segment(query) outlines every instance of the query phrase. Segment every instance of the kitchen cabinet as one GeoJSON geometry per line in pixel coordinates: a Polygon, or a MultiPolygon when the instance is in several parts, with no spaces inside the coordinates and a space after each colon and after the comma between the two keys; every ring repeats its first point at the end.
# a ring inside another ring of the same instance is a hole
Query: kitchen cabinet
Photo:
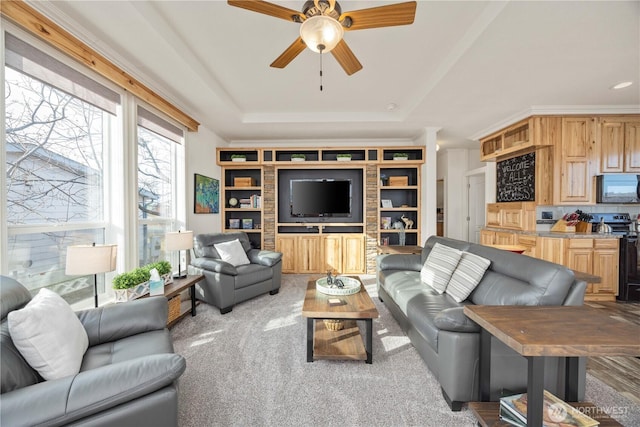
{"type": "Polygon", "coordinates": [[[618,292],[619,276],[619,238],[568,238],[538,237],[537,253],[538,257],[545,260],[566,266],[571,269],[601,277],[601,283],[588,283],[585,295],[585,301],[614,301],[618,292]]]}
{"type": "Polygon", "coordinates": [[[554,188],[554,204],[595,203],[593,188],[593,178],[595,174],[594,162],[596,158],[595,117],[562,117],[562,142],[555,147],[554,166],[555,173],[554,188]]]}
{"type": "Polygon", "coordinates": [[[535,231],[536,226],[535,219],[535,202],[507,202],[503,203],[493,203],[487,204],[486,211],[486,225],[489,227],[494,227],[525,231],[535,231]]]}
{"type": "Polygon", "coordinates": [[[538,149],[554,144],[554,131],[557,126],[557,118],[549,116],[532,116],[497,132],[480,139],[481,149],[481,161],[489,161],[504,158],[526,152],[527,150],[538,149]]]}
{"type": "Polygon", "coordinates": [[[498,245],[514,245],[516,240],[515,235],[514,233],[510,232],[495,231],[495,244],[498,245]]]}
{"type": "Polygon", "coordinates": [[[602,277],[601,283],[597,284],[588,284],[592,288],[587,290],[588,295],[593,298],[602,298],[608,300],[613,296],[617,296],[619,291],[619,239],[596,239],[594,242],[593,267],[593,274],[602,277]]]}
{"type": "Polygon", "coordinates": [[[619,172],[636,173],[640,172],[640,120],[634,119],[615,117],[604,117],[599,119],[600,149],[600,173],[614,173],[619,172]]]}
{"type": "Polygon", "coordinates": [[[533,235],[517,234],[516,237],[516,244],[526,248],[525,252],[522,254],[527,255],[535,258],[537,254],[536,250],[537,244],[537,236],[533,235]]]}
{"type": "Polygon", "coordinates": [[[494,245],[495,243],[495,238],[496,232],[494,231],[488,230],[484,230],[484,229],[480,231],[480,244],[485,245],[494,245]]]}

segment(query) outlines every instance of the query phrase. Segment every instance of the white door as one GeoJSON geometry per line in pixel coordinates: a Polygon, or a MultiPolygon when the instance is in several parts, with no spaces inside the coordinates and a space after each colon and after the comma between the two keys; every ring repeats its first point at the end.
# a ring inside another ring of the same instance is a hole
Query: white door
{"type": "Polygon", "coordinates": [[[483,172],[482,174],[472,175],[468,176],[468,184],[467,188],[468,202],[468,210],[467,223],[468,227],[467,232],[467,241],[474,243],[480,243],[480,230],[485,224],[485,176],[483,172]]]}

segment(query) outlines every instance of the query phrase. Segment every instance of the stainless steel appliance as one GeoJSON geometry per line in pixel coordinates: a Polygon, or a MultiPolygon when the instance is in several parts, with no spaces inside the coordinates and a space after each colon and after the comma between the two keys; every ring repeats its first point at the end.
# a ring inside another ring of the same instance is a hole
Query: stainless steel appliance
{"type": "Polygon", "coordinates": [[[620,250],[619,261],[619,294],[616,298],[621,301],[640,301],[640,245],[638,241],[638,237],[639,233],[636,227],[631,226],[636,221],[627,213],[593,213],[593,218],[591,221],[594,233],[598,225],[601,222],[611,227],[611,234],[621,235],[619,248],[620,250]],[[631,231],[632,227],[636,231],[631,231]]]}
{"type": "Polygon", "coordinates": [[[597,203],[625,204],[636,203],[640,203],[640,175],[630,174],[606,174],[596,176],[597,189],[596,198],[597,203]]]}

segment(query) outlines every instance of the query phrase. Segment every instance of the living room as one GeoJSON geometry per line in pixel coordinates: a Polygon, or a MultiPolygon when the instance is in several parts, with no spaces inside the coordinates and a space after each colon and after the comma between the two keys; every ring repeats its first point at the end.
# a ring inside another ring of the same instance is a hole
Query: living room
{"type": "MultiPolygon", "coordinates": [[[[84,212],[72,212],[67,218],[84,218],[60,223],[53,214],[45,227],[40,221],[47,206],[7,213],[8,197],[3,195],[2,212],[1,272],[39,286],[55,283],[58,289],[81,287],[73,298],[76,309],[94,306],[93,277],[60,279],[64,274],[64,257],[42,247],[39,260],[28,236],[74,231],[74,244],[117,244],[118,254],[116,269],[98,277],[101,306],[114,298],[109,283],[117,274],[129,271],[160,255],[185,269],[188,251],[167,251],[162,238],[168,231],[193,231],[194,235],[227,231],[225,211],[230,209],[224,187],[224,171],[240,166],[218,162],[218,152],[253,150],[258,152],[297,151],[375,151],[379,153],[416,150],[423,154],[414,165],[420,177],[414,234],[420,245],[437,230],[437,182],[443,182],[444,236],[465,241],[479,241],[467,218],[473,203],[483,206],[476,221],[486,226],[485,205],[496,202],[497,161],[482,161],[480,140],[531,116],[627,116],[639,114],[638,76],[638,2],[591,2],[587,5],[564,3],[540,6],[530,2],[418,2],[413,24],[345,33],[344,37],[364,68],[348,76],[334,56],[302,52],[282,70],[268,66],[297,37],[299,25],[222,2],[76,2],[28,3],[37,11],[85,44],[89,50],[49,38],[11,14],[3,3],[3,37],[11,52],[24,52],[6,36],[10,33],[77,71],[88,73],[107,88],[118,86],[104,71],[100,58],[106,59],[135,83],[130,92],[135,95],[114,107],[102,103],[119,117],[107,125],[113,135],[124,130],[126,121],[174,140],[170,204],[163,205],[132,176],[146,172],[139,164],[152,165],[153,154],[141,162],[131,128],[109,144],[124,147],[107,162],[103,190],[107,192],[100,204],[94,200],[84,212]],[[196,213],[196,174],[220,181],[218,213],[196,213]],[[484,188],[481,200],[471,201],[467,183],[481,176],[484,188]],[[631,87],[613,90],[612,85],[631,80],[631,87]],[[268,43],[255,44],[256,34],[263,34],[268,43]],[[147,87],[146,99],[136,89],[147,87]],[[86,214],[103,209],[101,217],[86,214]]],[[[577,209],[596,212],[603,208],[638,216],[638,205],[596,205],[594,192],[592,201],[537,203],[535,221],[551,210],[554,221],[577,209]]],[[[208,332],[195,324],[210,314],[216,323],[230,321],[200,305],[198,316],[180,321],[180,336],[197,330],[206,341],[208,332]]],[[[311,161],[294,165],[282,163],[246,165],[277,170],[345,169],[311,161]]],[[[345,12],[390,4],[395,2],[355,1],[340,5],[345,12]]],[[[350,169],[375,170],[393,166],[369,159],[351,162],[350,169]]],[[[386,339],[399,342],[388,351],[411,347],[396,326],[386,339]]],[[[306,277],[297,272],[284,275],[283,284],[306,283],[306,277]]],[[[276,234],[254,230],[270,242],[262,248],[276,250],[276,234]]],[[[368,248],[375,251],[381,233],[377,223],[368,248]]],[[[4,154],[8,160],[23,154],[5,144],[4,154]]],[[[370,287],[376,269],[363,272],[364,285],[370,287]]],[[[275,2],[292,10],[300,10],[303,2],[275,2]]],[[[245,313],[259,303],[252,300],[236,306],[245,313]]],[[[39,171],[56,159],[49,152],[38,166],[39,171]]],[[[419,411],[405,419],[404,424],[418,424],[419,411]]],[[[34,180],[25,180],[25,188],[38,190],[34,180]]],[[[9,172],[2,178],[3,188],[9,188],[9,172]]],[[[234,353],[231,340],[223,346],[234,353]]],[[[34,192],[23,192],[35,203],[34,192]]],[[[12,60],[5,47],[5,62],[12,60]]],[[[286,317],[272,321],[286,324],[286,317]]],[[[255,420],[270,425],[270,419],[255,420]]]]}

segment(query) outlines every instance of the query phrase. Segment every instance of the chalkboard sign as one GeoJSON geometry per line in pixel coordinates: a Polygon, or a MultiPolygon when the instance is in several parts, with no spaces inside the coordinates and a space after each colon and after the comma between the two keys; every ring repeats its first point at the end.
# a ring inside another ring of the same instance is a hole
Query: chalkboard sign
{"type": "Polygon", "coordinates": [[[498,202],[531,201],[535,201],[535,151],[524,155],[501,161],[497,163],[497,186],[496,193],[498,202]]]}

